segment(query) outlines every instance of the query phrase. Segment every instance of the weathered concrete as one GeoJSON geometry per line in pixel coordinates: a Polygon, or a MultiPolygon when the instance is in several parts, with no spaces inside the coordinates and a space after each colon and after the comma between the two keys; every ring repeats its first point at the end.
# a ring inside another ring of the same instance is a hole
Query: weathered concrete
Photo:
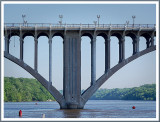
{"type": "Polygon", "coordinates": [[[82,109],[87,101],[100,86],[110,77],[121,68],[130,62],[145,54],[155,50],[157,48],[154,44],[154,36],[156,35],[155,28],[110,28],[112,27],[101,28],[93,27],[89,28],[89,24],[87,29],[86,25],[84,28],[80,27],[68,28],[64,27],[58,28],[50,26],[51,27],[36,27],[38,26],[32,27],[12,27],[12,32],[10,31],[10,27],[5,27],[4,36],[5,34],[5,49],[4,56],[8,59],[17,64],[27,71],[41,83],[55,98],[59,104],[61,109],[82,109]],[[57,35],[62,37],[64,39],[63,44],[63,95],[54,87],[52,85],[52,38],[57,35]],[[91,40],[91,86],[81,95],[81,36],[89,36],[91,40]],[[39,74],[37,69],[38,65],[38,39],[40,36],[44,36],[48,37],[49,43],[49,82],[45,79],[39,74]],[[96,81],[96,36],[98,35],[103,36],[105,40],[105,73],[96,81]],[[34,64],[34,70],[29,66],[23,62],[23,39],[27,36],[33,36],[35,41],[34,64]],[[110,36],[116,36],[119,40],[119,64],[112,68],[110,68],[110,36]],[[9,54],[9,42],[10,38],[15,35],[18,35],[20,38],[20,57],[19,59],[9,54]],[[130,36],[133,41],[133,55],[127,59],[125,59],[125,36],[130,36]],[[141,35],[146,39],[146,49],[140,52],[139,51],[139,39],[141,35]]]}
{"type": "Polygon", "coordinates": [[[107,37],[107,39],[105,39],[105,73],[107,73],[110,68],[110,40],[111,42],[110,37],[111,36],[107,37]]]}
{"type": "Polygon", "coordinates": [[[112,68],[105,74],[104,74],[97,80],[95,85],[90,86],[82,95],[83,100],[84,99],[83,103],[85,106],[85,104],[89,99],[96,91],[97,89],[101,87],[102,84],[106,81],[115,73],[120,69],[132,61],[140,57],[141,56],[142,56],[148,53],[156,50],[156,46],[152,46],[152,47],[146,49],[138,53],[137,53],[134,55],[124,60],[122,60],[124,61],[118,64],[112,68]]]}
{"type": "Polygon", "coordinates": [[[91,41],[91,85],[93,85],[96,81],[96,36],[94,35],[92,40],[91,41]]]}
{"type": "Polygon", "coordinates": [[[38,71],[38,40],[35,36],[34,43],[34,70],[37,71],[38,71]]]}
{"type": "Polygon", "coordinates": [[[49,85],[52,85],[52,38],[49,38],[48,42],[49,44],[49,85]]]}
{"type": "Polygon", "coordinates": [[[65,101],[63,96],[60,93],[55,87],[51,86],[48,88],[48,81],[44,78],[36,71],[30,67],[30,66],[26,64],[21,60],[9,54],[5,51],[4,53],[4,57],[8,59],[18,65],[24,69],[28,72],[40,82],[53,96],[60,105],[61,106],[66,106],[63,104],[65,104],[64,100],[65,101]]]}

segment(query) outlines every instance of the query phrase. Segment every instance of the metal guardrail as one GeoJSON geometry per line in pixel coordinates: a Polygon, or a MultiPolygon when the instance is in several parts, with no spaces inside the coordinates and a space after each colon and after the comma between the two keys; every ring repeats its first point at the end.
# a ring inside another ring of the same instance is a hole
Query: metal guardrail
{"type": "Polygon", "coordinates": [[[130,24],[126,25],[128,24],[98,24],[100,25],[96,24],[97,25],[93,24],[61,24],[45,23],[26,23],[28,24],[20,23],[5,23],[3,24],[7,27],[21,27],[19,26],[24,27],[45,27],[60,28],[66,28],[64,27],[69,28],[96,28],[94,27],[99,28],[118,28],[116,29],[121,28],[145,28],[147,29],[156,28],[156,25],[154,24],[130,24]]]}

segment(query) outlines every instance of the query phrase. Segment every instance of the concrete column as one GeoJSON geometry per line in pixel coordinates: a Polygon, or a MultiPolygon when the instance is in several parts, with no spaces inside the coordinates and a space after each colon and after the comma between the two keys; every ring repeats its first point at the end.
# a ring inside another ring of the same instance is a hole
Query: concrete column
{"type": "Polygon", "coordinates": [[[22,37],[20,35],[20,60],[23,60],[23,44],[24,42],[22,37]]]}
{"type": "Polygon", "coordinates": [[[138,35],[136,38],[136,53],[140,52],[139,51],[139,43],[140,37],[138,35]]]}
{"type": "Polygon", "coordinates": [[[63,47],[64,53],[63,52],[64,58],[63,60],[64,64],[63,68],[64,66],[63,87],[63,93],[66,103],[66,108],[72,109],[81,108],[80,100],[81,96],[81,51],[80,46],[81,48],[81,43],[79,33],[77,33],[67,32],[67,33],[64,38],[64,43],[63,47]]]}
{"type": "Polygon", "coordinates": [[[93,85],[96,81],[96,37],[95,35],[91,41],[91,85],[93,85]]]}
{"type": "Polygon", "coordinates": [[[154,37],[151,37],[151,46],[154,46],[154,37]]]}
{"type": "Polygon", "coordinates": [[[146,41],[146,48],[149,48],[150,46],[150,38],[147,38],[146,41]]]}
{"type": "Polygon", "coordinates": [[[121,41],[122,43],[122,61],[125,60],[125,37],[122,37],[121,41]]]}
{"type": "Polygon", "coordinates": [[[119,63],[123,62],[122,61],[122,43],[120,39],[119,41],[119,63]]]}
{"type": "Polygon", "coordinates": [[[139,36],[137,36],[133,41],[133,55],[139,52],[139,36]]]}
{"type": "Polygon", "coordinates": [[[52,38],[49,38],[49,83],[51,86],[52,82],[52,38]]]}
{"type": "Polygon", "coordinates": [[[107,39],[105,39],[105,73],[107,73],[110,68],[110,37],[107,37],[107,39]]]}
{"type": "Polygon", "coordinates": [[[38,67],[37,69],[38,65],[38,40],[36,36],[34,39],[34,47],[35,45],[34,50],[34,68],[37,72],[38,71],[38,67]]]}
{"type": "Polygon", "coordinates": [[[9,52],[9,40],[6,34],[5,37],[5,50],[8,54],[9,52]]]}

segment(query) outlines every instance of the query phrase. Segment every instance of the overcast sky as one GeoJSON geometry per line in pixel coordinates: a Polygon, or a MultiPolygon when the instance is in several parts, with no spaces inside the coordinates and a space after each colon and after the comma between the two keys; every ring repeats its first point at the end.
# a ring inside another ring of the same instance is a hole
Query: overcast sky
{"type": "MultiPolygon", "coordinates": [[[[127,21],[129,21],[131,25],[133,23],[132,14],[136,16],[135,20],[135,24],[156,24],[156,8],[155,4],[44,4],[13,4],[9,5],[4,5],[4,23],[23,23],[22,14],[26,15],[26,19],[28,23],[58,23],[59,19],[59,14],[63,14],[63,23],[69,23],[80,24],[78,23],[89,24],[87,23],[93,24],[93,21],[97,21],[97,15],[100,15],[100,24],[123,24],[127,21]]],[[[101,88],[125,88],[143,85],[144,84],[150,84],[156,82],[156,53],[155,51],[141,57],[130,63],[121,69],[110,78],[101,88]]],[[[63,45],[61,37],[54,37],[52,45],[53,53],[52,59],[53,63],[52,67],[53,73],[52,78],[54,86],[58,89],[62,89],[63,85],[63,45]]],[[[90,72],[91,65],[91,56],[90,39],[87,37],[82,37],[81,53],[82,59],[82,67],[81,71],[82,77],[81,76],[82,84],[82,89],[86,89],[90,85],[91,75],[90,77],[91,71],[90,72]]],[[[38,40],[38,72],[44,77],[48,80],[49,78],[49,59],[49,48],[48,41],[47,37],[40,37],[38,40]]],[[[104,39],[101,37],[97,37],[96,48],[96,69],[96,78],[98,79],[104,72],[104,63],[105,59],[104,54],[104,39]]],[[[21,68],[7,59],[4,59],[4,76],[25,77],[32,78],[32,76],[21,68]]],[[[24,61],[33,68],[34,66],[34,37],[26,37],[24,40],[24,61]]],[[[111,68],[118,63],[118,39],[115,37],[111,37],[111,68]]],[[[19,37],[12,37],[10,44],[10,53],[15,56],[19,58],[19,37]]],[[[126,37],[125,46],[125,56],[126,58],[132,55],[132,50],[133,50],[131,37],[126,37]]],[[[140,39],[140,50],[146,49],[146,44],[145,40],[142,36],[140,39]]]]}

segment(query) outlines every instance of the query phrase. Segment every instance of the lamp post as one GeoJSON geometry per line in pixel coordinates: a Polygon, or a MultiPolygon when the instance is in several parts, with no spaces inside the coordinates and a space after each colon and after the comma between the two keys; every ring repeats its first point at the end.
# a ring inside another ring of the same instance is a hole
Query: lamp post
{"type": "Polygon", "coordinates": [[[130,21],[126,21],[126,24],[128,28],[129,22],[130,21]]]}
{"type": "Polygon", "coordinates": [[[100,15],[97,15],[98,21],[98,26],[99,28],[99,23],[100,15]]]}
{"type": "Polygon", "coordinates": [[[97,21],[93,21],[93,22],[95,25],[96,28],[97,21]]]}
{"type": "Polygon", "coordinates": [[[134,26],[134,20],[136,17],[137,16],[132,16],[133,22],[133,28],[134,26]]]}
{"type": "Polygon", "coordinates": [[[24,18],[26,17],[26,15],[22,15],[23,21],[23,26],[26,22],[24,18]]]}
{"type": "Polygon", "coordinates": [[[59,15],[60,21],[59,20],[60,25],[62,25],[62,21],[63,15],[59,15]]]}

